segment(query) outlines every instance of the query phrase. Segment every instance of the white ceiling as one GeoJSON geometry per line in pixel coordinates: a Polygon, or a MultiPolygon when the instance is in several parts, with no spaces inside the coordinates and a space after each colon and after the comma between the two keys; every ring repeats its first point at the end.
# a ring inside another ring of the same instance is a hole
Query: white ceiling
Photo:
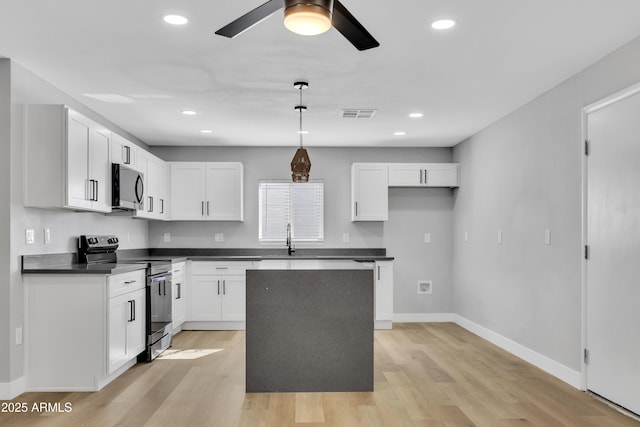
{"type": "Polygon", "coordinates": [[[380,47],[360,53],[334,29],[318,37],[305,37],[292,34],[283,27],[280,12],[233,40],[214,35],[214,31],[264,2],[260,0],[63,0],[1,0],[0,5],[0,55],[11,58],[150,145],[206,145],[297,146],[298,115],[294,108],[300,95],[292,83],[300,79],[309,80],[309,89],[304,91],[306,146],[453,146],[639,35],[640,0],[340,0],[380,43],[380,47]],[[378,110],[373,119],[340,119],[340,108],[373,108],[378,110]],[[455,19],[458,25],[445,33],[430,29],[430,22],[443,16],[455,19]],[[175,27],[162,22],[166,13],[180,13],[191,21],[184,27],[175,27]],[[128,103],[99,101],[85,94],[109,94],[128,103]],[[197,110],[197,116],[182,116],[181,109],[197,110]],[[409,112],[424,112],[422,119],[409,119],[409,112]],[[212,129],[211,135],[200,134],[199,129],[212,129]],[[395,131],[406,131],[406,136],[393,136],[395,131]]]}

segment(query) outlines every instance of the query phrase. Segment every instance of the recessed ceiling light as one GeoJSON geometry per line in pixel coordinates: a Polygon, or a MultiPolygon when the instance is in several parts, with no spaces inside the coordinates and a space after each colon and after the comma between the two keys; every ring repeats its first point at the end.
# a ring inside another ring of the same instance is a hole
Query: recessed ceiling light
{"type": "Polygon", "coordinates": [[[435,21],[431,24],[432,29],[441,30],[449,29],[456,25],[456,21],[449,19],[443,19],[435,21]]]}
{"type": "Polygon", "coordinates": [[[188,23],[188,19],[186,17],[179,15],[167,15],[163,17],[164,21],[172,25],[184,25],[188,23]]]}
{"type": "Polygon", "coordinates": [[[425,115],[422,113],[416,112],[414,113],[410,113],[409,116],[411,118],[421,118],[425,115]]]}
{"type": "Polygon", "coordinates": [[[397,136],[405,136],[406,134],[406,132],[402,131],[401,131],[394,132],[394,135],[397,136]]]}
{"type": "Polygon", "coordinates": [[[205,134],[209,134],[213,133],[213,131],[208,129],[203,129],[199,131],[200,133],[205,134]]]}
{"type": "Polygon", "coordinates": [[[184,115],[196,115],[197,113],[196,111],[190,110],[183,110],[180,112],[184,115]]]}

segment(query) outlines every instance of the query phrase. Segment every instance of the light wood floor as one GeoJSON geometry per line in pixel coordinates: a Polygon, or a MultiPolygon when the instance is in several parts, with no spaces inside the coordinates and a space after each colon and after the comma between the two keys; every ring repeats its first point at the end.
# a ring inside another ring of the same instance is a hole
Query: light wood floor
{"type": "Polygon", "coordinates": [[[636,426],[640,423],[619,413],[594,398],[567,385],[451,323],[395,324],[393,331],[375,331],[375,391],[371,393],[310,393],[244,394],[244,332],[185,331],[175,336],[173,349],[215,349],[220,351],[195,359],[163,359],[137,365],[98,393],[26,393],[12,401],[22,403],[59,402],[62,409],[67,402],[73,408],[67,413],[0,414],[0,426],[173,426],[289,426],[293,425],[322,426],[549,426],[636,426]]]}

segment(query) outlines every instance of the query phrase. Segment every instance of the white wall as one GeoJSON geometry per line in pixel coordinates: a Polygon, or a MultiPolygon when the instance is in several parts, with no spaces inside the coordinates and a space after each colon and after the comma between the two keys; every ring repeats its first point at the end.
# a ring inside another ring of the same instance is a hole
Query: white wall
{"type": "MultiPolygon", "coordinates": [[[[387,248],[387,253],[396,258],[394,267],[395,291],[394,311],[402,313],[438,313],[451,311],[452,257],[452,216],[453,202],[451,190],[439,189],[394,188],[389,190],[389,222],[350,222],[351,163],[359,162],[451,162],[452,150],[448,148],[397,149],[383,148],[321,148],[307,147],[312,164],[311,179],[323,179],[325,184],[325,243],[313,247],[340,248],[387,248]],[[434,295],[417,295],[417,283],[419,279],[434,280],[434,295]],[[424,232],[432,232],[432,242],[429,246],[423,243],[424,232]],[[342,243],[342,233],[350,233],[350,244],[342,243]]],[[[156,146],[151,149],[157,156],[170,161],[241,161],[245,169],[245,222],[151,222],[149,235],[150,245],[157,248],[176,247],[214,248],[219,247],[246,248],[263,247],[258,240],[258,179],[290,179],[290,162],[296,147],[261,148],[169,147],[156,146]],[[225,243],[214,243],[214,233],[224,233],[225,243]],[[171,243],[164,243],[162,237],[165,232],[171,233],[171,243]]],[[[285,248],[283,241],[278,247],[285,248]]]]}
{"type": "Polygon", "coordinates": [[[44,210],[23,207],[23,106],[27,103],[67,104],[97,121],[125,133],[78,102],[28,71],[18,64],[7,59],[0,59],[0,146],[6,155],[0,157],[0,173],[2,177],[0,191],[0,326],[0,394],[13,386],[24,374],[23,359],[24,345],[15,345],[15,329],[23,326],[23,294],[20,267],[21,254],[68,253],[76,251],[76,239],[78,235],[96,233],[114,234],[125,237],[121,243],[121,248],[142,248],[148,246],[148,221],[119,217],[108,217],[100,214],[75,212],[64,210],[44,210]],[[25,245],[25,228],[33,228],[36,232],[36,245],[25,245]],[[51,244],[44,245],[44,227],[51,228],[51,244]]]}
{"type": "Polygon", "coordinates": [[[455,197],[454,216],[454,311],[461,316],[576,371],[581,371],[582,334],[581,278],[582,260],[581,215],[581,171],[583,147],[581,107],[640,81],[640,38],[630,43],[454,148],[454,160],[461,163],[461,185],[455,197]],[[544,229],[551,229],[551,245],[544,245],[544,229]],[[503,231],[503,244],[497,244],[497,230],[503,231]],[[465,231],[469,236],[469,242],[464,241],[465,231]]]}

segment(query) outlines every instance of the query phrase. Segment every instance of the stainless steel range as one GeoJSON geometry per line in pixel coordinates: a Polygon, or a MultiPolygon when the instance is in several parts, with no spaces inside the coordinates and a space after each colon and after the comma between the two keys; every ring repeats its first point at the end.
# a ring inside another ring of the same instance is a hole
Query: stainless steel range
{"type": "Polygon", "coordinates": [[[146,350],[138,356],[138,361],[150,361],[154,359],[166,349],[171,346],[172,338],[172,318],[171,303],[172,281],[171,262],[167,260],[156,260],[145,258],[118,259],[116,252],[118,245],[118,237],[111,235],[84,235],[79,237],[79,262],[86,262],[87,264],[106,263],[146,264],[146,350]]]}

